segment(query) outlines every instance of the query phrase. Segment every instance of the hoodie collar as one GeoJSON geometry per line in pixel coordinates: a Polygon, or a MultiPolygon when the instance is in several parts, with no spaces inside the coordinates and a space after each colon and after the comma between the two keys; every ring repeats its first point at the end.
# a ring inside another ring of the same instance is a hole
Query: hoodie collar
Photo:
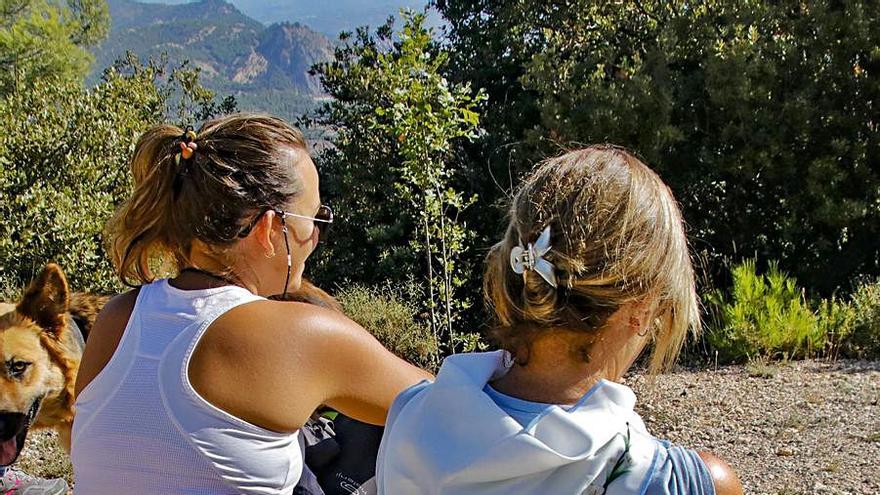
{"type": "MultiPolygon", "coordinates": [[[[501,408],[482,390],[488,382],[507,373],[510,361],[502,350],[495,352],[452,355],[446,359],[434,383],[403,407],[390,429],[389,450],[406,453],[407,462],[393,469],[406,471],[414,466],[418,467],[416,478],[432,479],[441,486],[491,483],[517,479],[545,479],[546,473],[561,469],[572,469],[578,474],[570,481],[576,484],[594,478],[607,467],[609,459],[616,459],[615,438],[627,435],[629,431],[644,431],[644,425],[632,408],[636,399],[628,387],[603,380],[590,389],[576,405],[567,409],[551,405],[525,429],[501,408]]],[[[563,478],[554,478],[553,483],[562,482],[563,478]]]]}
{"type": "MultiPolygon", "coordinates": [[[[435,390],[448,388],[453,389],[464,387],[481,391],[488,383],[505,375],[509,370],[513,362],[508,352],[503,350],[493,352],[457,354],[446,358],[436,378],[434,385],[435,390]]],[[[566,408],[569,413],[574,413],[583,410],[611,404],[618,409],[633,411],[635,404],[635,395],[629,387],[605,379],[601,379],[587,391],[575,405],[566,408]]],[[[488,400],[494,402],[490,397],[486,396],[488,400]]]]}

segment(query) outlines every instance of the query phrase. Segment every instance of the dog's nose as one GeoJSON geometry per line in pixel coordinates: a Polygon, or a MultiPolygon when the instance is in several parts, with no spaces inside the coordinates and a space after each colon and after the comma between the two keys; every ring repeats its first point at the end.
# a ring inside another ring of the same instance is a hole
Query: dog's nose
{"type": "Polygon", "coordinates": [[[27,416],[22,413],[0,412],[0,441],[8,440],[14,437],[23,430],[27,422],[27,416]]]}

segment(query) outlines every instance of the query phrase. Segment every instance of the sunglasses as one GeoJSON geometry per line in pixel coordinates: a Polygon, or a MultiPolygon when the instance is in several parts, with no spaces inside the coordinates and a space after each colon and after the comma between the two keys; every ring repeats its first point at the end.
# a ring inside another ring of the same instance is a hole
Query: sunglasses
{"type": "Polygon", "coordinates": [[[274,211],[284,223],[284,218],[290,217],[306,219],[315,222],[319,222],[323,224],[322,226],[317,226],[319,229],[319,241],[325,240],[328,235],[330,228],[334,220],[333,210],[328,206],[322,204],[314,216],[308,216],[291,213],[279,209],[267,208],[262,211],[246,226],[236,236],[242,238],[247,237],[265,212],[270,211],[274,211]]]}
{"type": "Polygon", "coordinates": [[[315,225],[315,227],[319,229],[319,240],[324,241],[329,233],[330,227],[334,220],[333,210],[328,206],[322,204],[315,215],[316,216],[308,216],[291,213],[281,210],[273,210],[283,219],[289,217],[306,219],[315,222],[320,222],[322,226],[315,225]]]}

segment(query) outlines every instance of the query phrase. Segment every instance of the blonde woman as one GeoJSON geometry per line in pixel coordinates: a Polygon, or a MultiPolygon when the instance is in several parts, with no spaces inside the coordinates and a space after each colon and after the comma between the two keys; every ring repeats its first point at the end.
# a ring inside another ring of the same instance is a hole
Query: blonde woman
{"type": "Polygon", "coordinates": [[[138,140],[131,165],[135,189],[108,226],[109,248],[121,280],[138,288],[112,300],[99,315],[83,357],[77,383],[77,413],[73,427],[72,454],[77,493],[88,495],[120,494],[291,494],[304,465],[299,430],[318,406],[324,403],[358,420],[382,425],[393,398],[402,390],[428,376],[389,353],[362,328],[335,311],[308,304],[268,300],[264,297],[298,289],[306,261],[333,220],[330,210],[320,203],[318,176],[301,133],[282,121],[268,116],[241,114],[210,121],[198,132],[165,125],[150,129],[138,140]],[[172,279],[156,279],[154,268],[163,264],[177,272],[172,279]]]}
{"type": "Polygon", "coordinates": [[[650,435],[634,410],[635,396],[629,388],[617,383],[647,345],[652,344],[651,371],[660,371],[673,363],[689,330],[700,329],[693,273],[681,216],[672,194],[655,173],[628,152],[614,146],[597,146],[565,154],[541,164],[526,180],[512,201],[505,237],[488,253],[484,284],[486,298],[497,320],[495,335],[505,351],[447,357],[434,384],[424,382],[404,392],[395,402],[387,423],[377,473],[380,492],[389,495],[428,494],[538,494],[569,495],[742,494],[741,483],[726,464],[711,455],[673,446],[650,435]]]}

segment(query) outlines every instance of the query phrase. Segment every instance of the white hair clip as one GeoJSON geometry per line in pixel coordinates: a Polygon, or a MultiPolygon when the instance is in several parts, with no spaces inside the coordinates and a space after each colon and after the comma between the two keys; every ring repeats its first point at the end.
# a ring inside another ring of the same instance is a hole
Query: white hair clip
{"type": "Polygon", "coordinates": [[[551,249],[550,241],[551,235],[550,226],[547,226],[541,234],[535,244],[529,243],[527,248],[520,244],[512,249],[510,255],[510,264],[515,273],[522,274],[529,270],[534,270],[548,283],[555,288],[557,287],[554,265],[542,257],[551,249]]]}

